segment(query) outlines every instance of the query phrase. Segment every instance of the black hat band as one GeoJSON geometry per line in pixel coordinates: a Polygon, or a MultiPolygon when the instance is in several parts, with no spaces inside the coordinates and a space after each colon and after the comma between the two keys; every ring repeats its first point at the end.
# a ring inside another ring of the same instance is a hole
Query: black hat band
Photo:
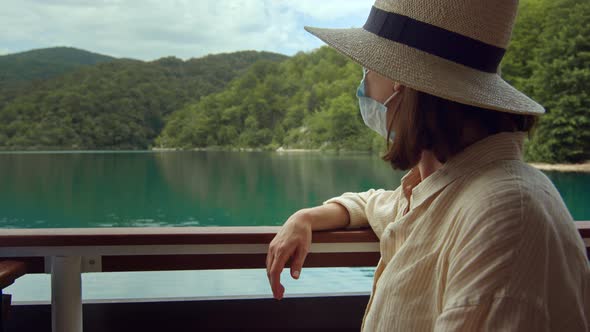
{"type": "Polygon", "coordinates": [[[496,73],[499,65],[504,55],[506,50],[460,34],[423,22],[413,19],[407,16],[381,10],[373,6],[369,16],[363,28],[368,31],[386,39],[403,44],[440,57],[472,68],[491,73],[496,73]]]}

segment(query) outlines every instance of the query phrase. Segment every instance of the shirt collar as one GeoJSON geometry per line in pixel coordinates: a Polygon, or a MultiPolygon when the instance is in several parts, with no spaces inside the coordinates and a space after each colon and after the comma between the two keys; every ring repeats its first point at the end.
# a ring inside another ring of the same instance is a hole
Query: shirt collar
{"type": "Polygon", "coordinates": [[[504,160],[523,160],[522,154],[524,139],[528,133],[520,131],[518,132],[503,132],[488,136],[472,144],[451,158],[440,168],[422,181],[418,167],[416,166],[402,178],[401,182],[403,194],[410,205],[410,209],[414,209],[430,197],[441,190],[453,181],[478,169],[485,165],[495,161],[504,160]]]}

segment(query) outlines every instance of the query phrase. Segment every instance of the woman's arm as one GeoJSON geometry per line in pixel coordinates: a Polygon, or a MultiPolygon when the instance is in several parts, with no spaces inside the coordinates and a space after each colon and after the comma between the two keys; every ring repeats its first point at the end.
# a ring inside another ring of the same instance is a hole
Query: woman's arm
{"type": "Polygon", "coordinates": [[[299,222],[308,223],[312,231],[328,230],[345,228],[350,222],[350,217],[347,209],[341,204],[335,202],[333,203],[327,203],[323,205],[310,208],[302,209],[295,213],[299,215],[298,219],[299,222]]]}
{"type": "Polygon", "coordinates": [[[369,191],[358,193],[347,192],[340,196],[329,199],[320,206],[302,209],[290,216],[270,243],[266,260],[267,275],[275,298],[281,299],[284,293],[284,288],[280,282],[280,275],[288,260],[292,257],[291,270],[291,275],[294,279],[298,279],[306,257],[311,246],[312,231],[352,228],[358,228],[369,225],[365,211],[369,198],[382,192],[382,189],[377,190],[371,189],[369,191]]]}
{"type": "Polygon", "coordinates": [[[349,218],[347,210],[340,204],[332,203],[316,207],[303,209],[291,215],[270,243],[266,260],[267,276],[269,280],[273,294],[276,299],[282,299],[284,292],[284,288],[280,281],[280,275],[288,259],[292,257],[291,270],[291,274],[294,279],[298,279],[301,270],[311,245],[312,231],[319,230],[325,230],[343,228],[349,224],[349,218]]]}

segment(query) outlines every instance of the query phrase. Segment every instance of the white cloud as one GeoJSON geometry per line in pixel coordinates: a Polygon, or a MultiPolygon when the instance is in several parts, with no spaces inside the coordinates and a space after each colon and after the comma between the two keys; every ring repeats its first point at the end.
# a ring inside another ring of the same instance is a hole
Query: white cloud
{"type": "Polygon", "coordinates": [[[363,16],[368,14],[371,6],[374,1],[360,0],[344,0],[339,1],[327,0],[320,1],[314,0],[299,0],[295,1],[291,0],[281,0],[285,5],[299,12],[319,20],[336,20],[350,16],[359,15],[363,16]]]}
{"type": "Polygon", "coordinates": [[[160,0],[3,0],[0,15],[0,48],[14,51],[53,46],[72,46],[120,57],[129,57],[150,60],[171,54],[183,58],[198,57],[206,54],[249,49],[264,50],[291,54],[301,50],[308,50],[323,45],[321,41],[311,38],[303,29],[303,25],[332,26],[336,23],[347,28],[352,22],[358,26],[363,23],[373,1],[360,0],[160,0]]]}

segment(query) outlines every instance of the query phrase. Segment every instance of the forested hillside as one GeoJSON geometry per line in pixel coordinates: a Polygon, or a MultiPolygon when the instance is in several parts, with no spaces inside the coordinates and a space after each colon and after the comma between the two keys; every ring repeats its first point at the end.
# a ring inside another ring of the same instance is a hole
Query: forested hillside
{"type": "Polygon", "coordinates": [[[257,62],[242,76],[233,81],[222,92],[208,96],[195,103],[189,104],[171,116],[167,125],[155,144],[161,147],[206,147],[210,146],[233,147],[260,147],[275,148],[281,146],[296,148],[317,148],[369,150],[373,147],[374,140],[381,141],[364,126],[358,110],[358,105],[354,92],[361,75],[361,68],[329,47],[323,47],[309,54],[301,53],[281,63],[257,62]]]}
{"type": "MultiPolygon", "coordinates": [[[[233,148],[315,148],[369,151],[382,151],[385,140],[365,127],[360,116],[355,91],[361,77],[360,67],[330,48],[325,46],[317,50],[288,57],[275,54],[253,51],[216,55],[185,61],[171,57],[152,62],[118,59],[77,68],[54,78],[30,81],[25,87],[0,88],[0,147],[6,149],[88,149],[201,148],[210,147],[233,148]]],[[[529,161],[578,162],[590,159],[590,2],[575,0],[522,0],[511,43],[502,63],[502,77],[546,107],[548,113],[543,115],[532,140],[526,143],[526,156],[529,161]]],[[[31,68],[27,73],[35,73],[37,69],[31,68]]]]}
{"type": "Polygon", "coordinates": [[[16,90],[4,90],[0,99],[0,146],[6,149],[143,149],[150,147],[154,138],[160,133],[167,115],[191,101],[198,101],[201,96],[220,91],[231,80],[242,73],[246,68],[258,60],[279,61],[287,57],[281,55],[262,52],[247,51],[228,54],[222,54],[184,61],[172,57],[150,62],[122,59],[83,67],[54,79],[43,81],[36,80],[16,90]]]}
{"type": "Polygon", "coordinates": [[[92,65],[103,62],[113,61],[116,58],[108,56],[82,50],[69,47],[54,47],[0,56],[0,85],[38,79],[45,79],[58,76],[85,65],[92,65]]]}

